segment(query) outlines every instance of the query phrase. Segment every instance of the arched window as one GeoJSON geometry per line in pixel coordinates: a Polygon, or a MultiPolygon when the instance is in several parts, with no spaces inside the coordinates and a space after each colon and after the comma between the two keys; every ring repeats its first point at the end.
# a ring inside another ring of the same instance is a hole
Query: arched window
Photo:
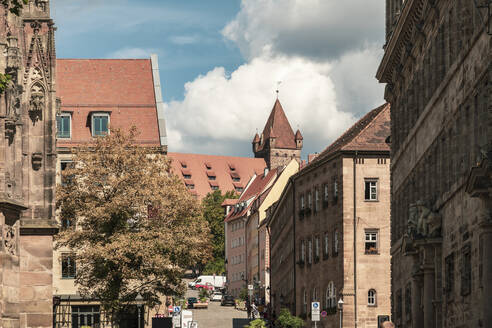
{"type": "Polygon", "coordinates": [[[370,289],[368,292],[368,306],[376,306],[376,296],[377,294],[375,290],[374,289],[370,289]]]}
{"type": "Polygon", "coordinates": [[[329,282],[326,293],[326,297],[327,309],[334,308],[336,308],[337,303],[336,298],[336,289],[334,284],[332,280],[331,282],[329,282]]]}

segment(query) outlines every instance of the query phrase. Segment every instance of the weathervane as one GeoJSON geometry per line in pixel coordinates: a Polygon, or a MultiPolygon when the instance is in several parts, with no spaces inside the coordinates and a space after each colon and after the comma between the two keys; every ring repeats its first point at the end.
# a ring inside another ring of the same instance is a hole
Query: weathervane
{"type": "Polygon", "coordinates": [[[282,81],[277,81],[277,89],[276,90],[277,98],[278,100],[279,91],[280,83],[281,85],[282,81]]]}

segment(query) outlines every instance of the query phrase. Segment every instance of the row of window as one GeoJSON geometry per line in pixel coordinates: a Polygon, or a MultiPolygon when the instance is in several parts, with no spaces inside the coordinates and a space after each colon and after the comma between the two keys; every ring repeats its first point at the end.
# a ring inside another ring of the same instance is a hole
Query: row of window
{"type": "MultiPolygon", "coordinates": [[[[320,298],[321,295],[318,295],[318,290],[316,287],[311,290],[311,302],[321,302],[321,307],[328,312],[328,314],[336,314],[337,302],[338,304],[336,289],[334,282],[330,281],[325,292],[324,298],[322,301],[320,298]]],[[[377,293],[375,289],[370,289],[367,293],[367,305],[373,307],[377,306],[377,293]]],[[[303,313],[307,313],[310,304],[308,304],[308,294],[307,290],[304,290],[303,295],[303,313]]]]}
{"type": "Polygon", "coordinates": [[[245,240],[244,237],[239,237],[237,238],[232,240],[231,243],[231,248],[235,248],[238,247],[243,246],[245,242],[243,241],[245,240]]]}
{"type": "MultiPolygon", "coordinates": [[[[300,245],[299,265],[303,265],[307,260],[307,264],[312,264],[313,262],[318,262],[320,258],[321,241],[319,236],[314,236],[314,238],[310,238],[306,240],[301,240],[300,245]],[[306,246],[307,248],[307,254],[306,251],[306,246]]],[[[375,229],[367,229],[365,232],[365,246],[364,250],[365,254],[371,255],[379,254],[379,230],[375,229]]],[[[337,256],[339,251],[339,234],[336,229],[333,233],[331,246],[332,250],[332,256],[337,256]]],[[[329,258],[330,240],[329,232],[325,232],[323,239],[323,258],[325,259],[329,258]]]]}
{"type": "MultiPolygon", "coordinates": [[[[313,196],[311,191],[306,192],[306,194],[301,194],[299,199],[300,207],[300,215],[307,214],[312,210],[316,213],[321,209],[320,200],[321,202],[320,192],[318,187],[315,187],[314,192],[314,209],[313,206],[313,196]]],[[[364,182],[364,197],[365,201],[378,201],[378,178],[366,178],[364,182]]],[[[324,183],[323,188],[323,207],[326,208],[329,203],[329,185],[324,183]]],[[[338,183],[335,179],[332,184],[332,198],[334,203],[336,203],[338,196],[338,183]]]]}
{"type": "Polygon", "coordinates": [[[239,281],[244,279],[245,275],[245,273],[243,272],[236,272],[231,275],[231,281],[239,281]]]}
{"type": "MultiPolygon", "coordinates": [[[[110,117],[109,113],[91,113],[91,132],[92,136],[101,136],[109,134],[109,129],[110,117]]],[[[63,112],[56,117],[57,127],[57,138],[64,139],[70,139],[72,136],[72,116],[71,112],[63,112]]]]}
{"type": "Polygon", "coordinates": [[[231,224],[231,228],[232,232],[236,231],[240,229],[244,228],[245,222],[242,220],[237,220],[232,223],[231,224]]]}
{"type": "Polygon", "coordinates": [[[231,264],[234,265],[240,264],[244,262],[244,255],[242,254],[239,255],[231,257],[231,264]]]}

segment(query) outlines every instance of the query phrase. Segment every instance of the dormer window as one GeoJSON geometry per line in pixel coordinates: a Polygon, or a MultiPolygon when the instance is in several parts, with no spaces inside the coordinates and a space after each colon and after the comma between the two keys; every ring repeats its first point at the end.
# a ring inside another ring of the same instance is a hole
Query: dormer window
{"type": "Polygon", "coordinates": [[[238,182],[240,181],[240,177],[238,173],[234,172],[230,172],[232,173],[230,174],[233,181],[234,182],[238,182]]]}
{"type": "Polygon", "coordinates": [[[104,136],[109,134],[110,133],[109,129],[110,117],[109,113],[93,113],[92,116],[91,124],[92,132],[92,136],[104,136]]]}
{"type": "Polygon", "coordinates": [[[61,114],[56,117],[57,129],[57,138],[62,139],[67,139],[71,138],[71,114],[68,112],[62,112],[61,114]]]}
{"type": "Polygon", "coordinates": [[[214,171],[207,171],[206,173],[208,177],[209,180],[211,181],[215,181],[216,179],[216,175],[214,171]]]}
{"type": "Polygon", "coordinates": [[[181,162],[180,163],[182,168],[187,168],[187,163],[183,161],[181,162]]]}
{"type": "Polygon", "coordinates": [[[205,166],[207,170],[211,170],[212,168],[212,167],[211,163],[207,162],[206,161],[205,166]]]}
{"type": "Polygon", "coordinates": [[[229,167],[231,171],[235,171],[236,169],[235,165],[231,163],[230,162],[229,167]]]}

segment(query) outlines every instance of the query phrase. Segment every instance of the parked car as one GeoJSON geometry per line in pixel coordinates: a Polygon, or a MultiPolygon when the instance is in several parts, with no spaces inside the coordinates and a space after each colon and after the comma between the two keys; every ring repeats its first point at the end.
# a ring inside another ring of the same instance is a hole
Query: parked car
{"type": "Polygon", "coordinates": [[[196,288],[195,287],[196,281],[192,281],[188,283],[188,287],[192,289],[196,288]]]}
{"type": "Polygon", "coordinates": [[[187,297],[187,302],[188,308],[194,308],[194,304],[197,303],[198,303],[198,299],[195,297],[189,297],[188,299],[187,297]]]}
{"type": "Polygon", "coordinates": [[[233,296],[229,295],[225,295],[224,297],[223,295],[221,302],[221,306],[235,306],[235,300],[233,296]]]}
{"type": "Polygon", "coordinates": [[[211,295],[210,300],[211,301],[222,301],[222,293],[218,292],[215,292],[211,295]]]}

